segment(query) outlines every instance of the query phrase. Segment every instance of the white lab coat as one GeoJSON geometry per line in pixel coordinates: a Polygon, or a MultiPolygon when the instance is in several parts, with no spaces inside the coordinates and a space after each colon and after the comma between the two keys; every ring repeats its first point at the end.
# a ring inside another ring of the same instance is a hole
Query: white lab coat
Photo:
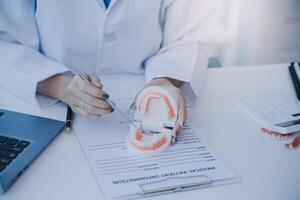
{"type": "Polygon", "coordinates": [[[183,90],[190,103],[199,95],[201,74],[207,63],[209,46],[213,39],[215,4],[214,0],[112,0],[107,11],[102,0],[2,0],[0,4],[0,84],[11,92],[33,104],[40,105],[48,105],[53,100],[36,94],[37,83],[58,73],[64,73],[72,71],[99,75],[121,73],[145,74],[147,81],[157,77],[168,77],[184,81],[183,90]]]}

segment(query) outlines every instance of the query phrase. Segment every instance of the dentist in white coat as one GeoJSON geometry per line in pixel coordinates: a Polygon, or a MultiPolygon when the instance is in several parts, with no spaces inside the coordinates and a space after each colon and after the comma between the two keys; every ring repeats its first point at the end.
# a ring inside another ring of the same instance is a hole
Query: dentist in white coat
{"type": "Polygon", "coordinates": [[[0,5],[0,85],[25,100],[37,106],[49,105],[58,100],[68,103],[74,112],[93,118],[109,114],[112,110],[103,99],[108,97],[100,80],[101,75],[122,73],[145,74],[147,82],[146,87],[150,85],[171,85],[181,96],[178,118],[174,132],[174,137],[186,118],[186,101],[193,104],[199,93],[202,74],[207,66],[207,61],[209,54],[209,46],[213,39],[215,4],[214,0],[1,0],[0,5]],[[89,75],[90,82],[82,80],[77,76],[70,76],[71,71],[80,72],[89,75]]]}

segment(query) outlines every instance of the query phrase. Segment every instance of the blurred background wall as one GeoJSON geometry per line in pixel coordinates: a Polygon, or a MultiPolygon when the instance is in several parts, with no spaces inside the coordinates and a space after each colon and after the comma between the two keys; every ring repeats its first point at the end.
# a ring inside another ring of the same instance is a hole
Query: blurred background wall
{"type": "Polygon", "coordinates": [[[216,44],[214,52],[214,59],[209,63],[212,67],[221,65],[224,66],[251,65],[278,63],[296,61],[300,61],[300,0],[218,0],[218,23],[216,39],[216,44]]]}

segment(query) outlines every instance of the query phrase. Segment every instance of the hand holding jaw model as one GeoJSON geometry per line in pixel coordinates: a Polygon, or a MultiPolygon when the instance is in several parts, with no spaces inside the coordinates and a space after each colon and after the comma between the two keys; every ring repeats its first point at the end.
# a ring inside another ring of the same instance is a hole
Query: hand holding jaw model
{"type": "Polygon", "coordinates": [[[140,127],[140,130],[130,124],[130,131],[128,137],[128,147],[135,152],[147,154],[155,154],[161,152],[168,147],[171,141],[172,135],[172,131],[175,125],[177,119],[177,115],[179,102],[179,97],[177,92],[171,87],[167,85],[162,86],[153,86],[147,87],[141,92],[137,98],[136,103],[136,112],[134,117],[136,122],[137,127],[140,127]]]}

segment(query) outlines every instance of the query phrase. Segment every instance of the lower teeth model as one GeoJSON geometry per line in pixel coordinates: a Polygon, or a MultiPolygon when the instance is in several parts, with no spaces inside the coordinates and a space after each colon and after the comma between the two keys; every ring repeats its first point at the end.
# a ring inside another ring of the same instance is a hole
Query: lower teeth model
{"type": "Polygon", "coordinates": [[[171,134],[177,118],[178,100],[177,94],[174,89],[168,86],[158,87],[160,86],[152,86],[146,88],[141,92],[137,98],[136,103],[136,112],[134,117],[136,126],[141,128],[139,130],[134,126],[130,125],[130,129],[128,137],[128,148],[136,153],[140,153],[144,154],[151,155],[162,152],[164,150],[168,147],[171,141],[171,134]]]}

